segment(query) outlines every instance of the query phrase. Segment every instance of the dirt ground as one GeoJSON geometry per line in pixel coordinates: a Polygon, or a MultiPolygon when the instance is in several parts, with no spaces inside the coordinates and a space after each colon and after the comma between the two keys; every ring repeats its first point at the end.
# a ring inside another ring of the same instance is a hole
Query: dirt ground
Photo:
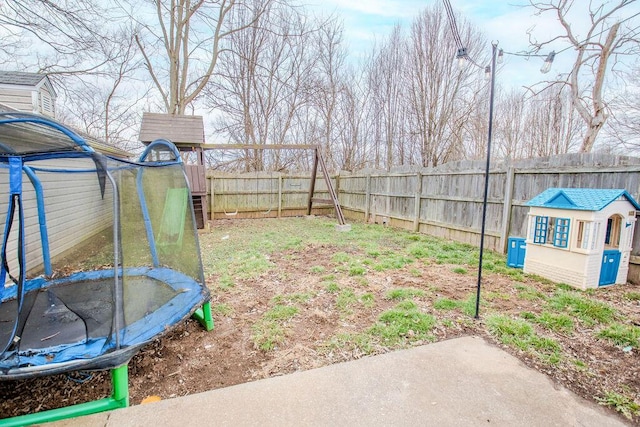
{"type": "MultiPolygon", "coordinates": [[[[276,266],[257,277],[238,280],[233,289],[222,291],[215,287],[220,275],[212,274],[206,279],[212,291],[212,305],[229,309],[224,313],[214,313],[215,329],[208,333],[195,321],[190,319],[140,351],[129,364],[131,405],[136,405],[152,395],[167,399],[327,365],[395,350],[378,344],[365,354],[357,345],[334,345],[337,337],[365,330],[375,323],[381,313],[398,303],[387,298],[389,290],[396,288],[425,289],[425,294],[415,299],[424,311],[436,314],[438,320],[429,339],[411,341],[409,345],[420,345],[466,335],[481,335],[521,359],[525,364],[546,374],[556,382],[592,401],[607,390],[630,391],[637,401],[640,388],[640,357],[637,347],[630,351],[593,338],[592,328],[579,324],[571,334],[556,333],[552,336],[560,343],[566,356],[560,363],[548,363],[530,353],[501,345],[488,331],[482,311],[491,310],[515,316],[523,312],[541,313],[540,299],[519,298],[512,277],[490,272],[484,273],[483,290],[488,305],[481,307],[481,319],[474,319],[460,310],[434,310],[433,303],[439,299],[463,300],[475,291],[477,270],[470,266],[465,275],[452,272],[456,265],[435,263],[425,258],[398,269],[366,272],[366,284],[359,282],[360,278],[336,272],[336,281],[340,287],[351,286],[373,294],[376,305],[339,307],[335,293],[328,291],[321,274],[309,274],[309,266],[316,266],[326,272],[335,272],[334,248],[329,244],[307,245],[303,250],[287,250],[269,258],[276,266]],[[300,312],[285,324],[286,340],[267,351],[256,348],[253,338],[255,324],[268,309],[275,296],[305,293],[312,297],[296,302],[300,312]],[[572,363],[572,357],[585,363],[572,363]]],[[[0,418],[35,412],[104,397],[111,393],[108,371],[62,375],[19,381],[0,382],[0,418]]],[[[640,291],[639,286],[625,285],[598,290],[598,298],[611,304],[632,324],[640,325],[640,302],[627,300],[622,295],[640,291]]],[[[522,284],[548,295],[556,289],[556,285],[525,278],[522,284]]],[[[223,222],[213,227],[244,227],[241,220],[223,222]]]]}

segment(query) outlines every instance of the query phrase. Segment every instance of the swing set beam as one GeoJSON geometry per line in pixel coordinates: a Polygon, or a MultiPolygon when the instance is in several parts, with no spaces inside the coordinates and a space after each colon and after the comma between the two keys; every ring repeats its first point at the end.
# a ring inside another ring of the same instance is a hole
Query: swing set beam
{"type": "Polygon", "coordinates": [[[332,183],[324,160],[321,155],[319,145],[307,144],[209,144],[204,144],[201,146],[203,150],[281,150],[285,149],[296,150],[315,150],[314,161],[307,203],[307,215],[311,215],[313,203],[333,204],[339,224],[345,226],[345,219],[334,187],[332,183]],[[317,176],[319,166],[329,193],[330,199],[322,199],[313,197],[315,190],[315,184],[317,176]]]}

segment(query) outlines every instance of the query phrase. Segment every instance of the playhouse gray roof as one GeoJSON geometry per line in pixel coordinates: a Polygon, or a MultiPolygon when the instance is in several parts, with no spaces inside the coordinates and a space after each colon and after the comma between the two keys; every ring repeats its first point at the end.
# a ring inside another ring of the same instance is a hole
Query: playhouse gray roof
{"type": "Polygon", "coordinates": [[[640,210],[640,206],[636,200],[624,189],[601,189],[579,188],[549,188],[527,202],[526,206],[574,210],[600,211],[618,198],[623,197],[629,201],[636,209],[640,210]]]}

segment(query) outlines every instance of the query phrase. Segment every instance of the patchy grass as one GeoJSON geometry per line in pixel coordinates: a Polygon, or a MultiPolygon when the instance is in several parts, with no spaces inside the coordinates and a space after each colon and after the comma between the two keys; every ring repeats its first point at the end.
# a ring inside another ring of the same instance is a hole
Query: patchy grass
{"type": "Polygon", "coordinates": [[[315,265],[317,266],[312,266],[310,269],[310,273],[315,274],[317,274],[324,273],[326,269],[324,268],[326,267],[319,265],[315,265]]]}
{"type": "Polygon", "coordinates": [[[391,300],[403,300],[412,299],[416,297],[425,297],[425,291],[421,289],[411,288],[397,288],[386,292],[385,298],[391,300]]]}
{"type": "Polygon", "coordinates": [[[466,268],[462,267],[456,267],[452,269],[452,272],[458,274],[467,274],[468,270],[466,268]]]}
{"type": "Polygon", "coordinates": [[[561,359],[561,352],[562,348],[558,342],[550,338],[540,336],[536,334],[531,324],[523,319],[516,319],[503,315],[491,315],[485,320],[490,333],[504,344],[515,347],[523,351],[531,353],[552,364],[557,364],[561,359]]]}
{"type": "Polygon", "coordinates": [[[276,305],[267,311],[252,327],[252,339],[256,348],[266,351],[273,350],[276,346],[284,341],[286,337],[286,331],[284,325],[286,321],[294,317],[299,311],[298,307],[281,305],[276,305]]]}
{"type": "Polygon", "coordinates": [[[401,343],[406,343],[418,340],[425,340],[430,338],[430,333],[436,322],[435,318],[428,314],[422,313],[414,302],[406,300],[400,303],[394,308],[384,312],[380,315],[376,324],[369,329],[369,334],[378,337],[383,345],[397,345],[401,343]]]}
{"type": "Polygon", "coordinates": [[[547,311],[543,311],[540,315],[533,318],[532,320],[546,329],[552,331],[567,334],[571,334],[574,329],[574,322],[572,318],[568,315],[564,314],[558,314],[547,311]]]}
{"type": "Polygon", "coordinates": [[[517,291],[518,295],[518,298],[526,300],[546,300],[547,298],[545,294],[533,287],[521,284],[515,284],[514,287],[517,291]]]}
{"type": "Polygon", "coordinates": [[[271,304],[280,305],[286,303],[292,304],[299,303],[305,303],[312,299],[315,295],[311,292],[302,292],[300,293],[295,293],[282,295],[278,295],[274,296],[271,300],[271,304]]]}
{"type": "Polygon", "coordinates": [[[601,330],[597,333],[597,337],[607,340],[618,346],[625,347],[630,346],[628,347],[639,348],[640,332],[640,328],[632,325],[626,325],[618,323],[614,323],[601,330]]]}
{"type": "Polygon", "coordinates": [[[634,401],[633,397],[629,395],[629,391],[627,388],[624,393],[625,394],[611,391],[606,391],[603,397],[597,397],[596,399],[601,405],[608,406],[620,413],[628,419],[632,420],[640,414],[640,405],[634,401]]]}
{"type": "Polygon", "coordinates": [[[607,324],[613,321],[616,316],[616,309],[603,302],[594,300],[582,295],[575,291],[569,291],[562,289],[554,294],[549,300],[549,308],[571,315],[576,317],[587,325],[592,326],[596,324],[607,324]]]}
{"type": "Polygon", "coordinates": [[[446,298],[441,298],[439,299],[438,299],[434,302],[433,307],[438,310],[452,310],[457,309],[460,305],[461,304],[457,301],[446,298]]]}
{"type": "Polygon", "coordinates": [[[231,315],[234,311],[232,307],[227,304],[223,303],[218,304],[212,305],[211,309],[213,314],[218,315],[225,317],[227,317],[231,315]]]}
{"type": "Polygon", "coordinates": [[[426,342],[471,333],[488,334],[496,340],[536,360],[537,367],[558,381],[571,377],[580,382],[582,390],[592,390],[591,398],[605,396],[605,385],[598,372],[607,377],[607,387],[614,389],[622,396],[637,396],[639,392],[635,385],[630,393],[620,392],[620,385],[629,382],[633,374],[612,373],[609,366],[590,352],[582,353],[582,348],[621,352],[618,347],[634,349],[625,360],[637,356],[640,346],[637,327],[618,323],[634,315],[640,295],[637,287],[623,290],[618,287],[583,291],[508,267],[504,256],[491,251],[484,251],[483,268],[487,279],[481,294],[480,322],[474,319],[476,298],[470,275],[478,266],[478,250],[474,247],[388,227],[354,223],[350,233],[333,233],[335,221],[320,219],[312,221],[295,219],[273,222],[278,231],[266,220],[249,223],[250,235],[242,235],[240,229],[223,230],[211,241],[209,232],[201,238],[207,281],[217,301],[226,302],[241,295],[247,283],[259,289],[263,279],[287,288],[276,288],[264,299],[274,306],[282,305],[301,309],[295,315],[276,320],[261,316],[252,329],[257,348],[276,350],[290,345],[292,331],[303,330],[305,311],[317,308],[319,313],[339,319],[335,324],[315,323],[325,332],[320,345],[316,339],[304,345],[340,361],[426,342]],[[580,346],[573,348],[566,344],[571,340],[579,340],[580,346]],[[623,382],[612,382],[611,376],[628,378],[623,382]],[[320,256],[303,260],[307,251],[320,256]],[[296,319],[296,328],[287,328],[292,317],[296,319]],[[221,244],[219,234],[231,236],[221,244]],[[298,284],[306,288],[296,290],[298,284]]]}
{"type": "Polygon", "coordinates": [[[628,292],[624,294],[624,298],[630,301],[640,301],[640,292],[628,292]]]}

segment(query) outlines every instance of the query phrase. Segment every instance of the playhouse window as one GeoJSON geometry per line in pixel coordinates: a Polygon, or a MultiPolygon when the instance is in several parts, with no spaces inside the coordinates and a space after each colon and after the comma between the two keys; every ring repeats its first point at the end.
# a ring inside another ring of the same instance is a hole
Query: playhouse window
{"type": "Polygon", "coordinates": [[[607,225],[605,237],[605,246],[613,248],[618,248],[620,244],[621,226],[621,216],[615,215],[607,219],[607,225]]]}
{"type": "Polygon", "coordinates": [[[549,218],[545,216],[534,216],[534,232],[533,239],[534,243],[539,243],[541,244],[546,243],[547,231],[549,218]]]}
{"type": "Polygon", "coordinates": [[[533,242],[541,244],[550,244],[557,247],[566,248],[568,245],[570,219],[566,218],[561,218],[542,216],[534,216],[533,237],[533,242]]]}
{"type": "Polygon", "coordinates": [[[581,249],[585,249],[585,250],[589,249],[590,234],[591,228],[591,222],[583,221],[578,221],[578,229],[576,247],[581,249]]]}

